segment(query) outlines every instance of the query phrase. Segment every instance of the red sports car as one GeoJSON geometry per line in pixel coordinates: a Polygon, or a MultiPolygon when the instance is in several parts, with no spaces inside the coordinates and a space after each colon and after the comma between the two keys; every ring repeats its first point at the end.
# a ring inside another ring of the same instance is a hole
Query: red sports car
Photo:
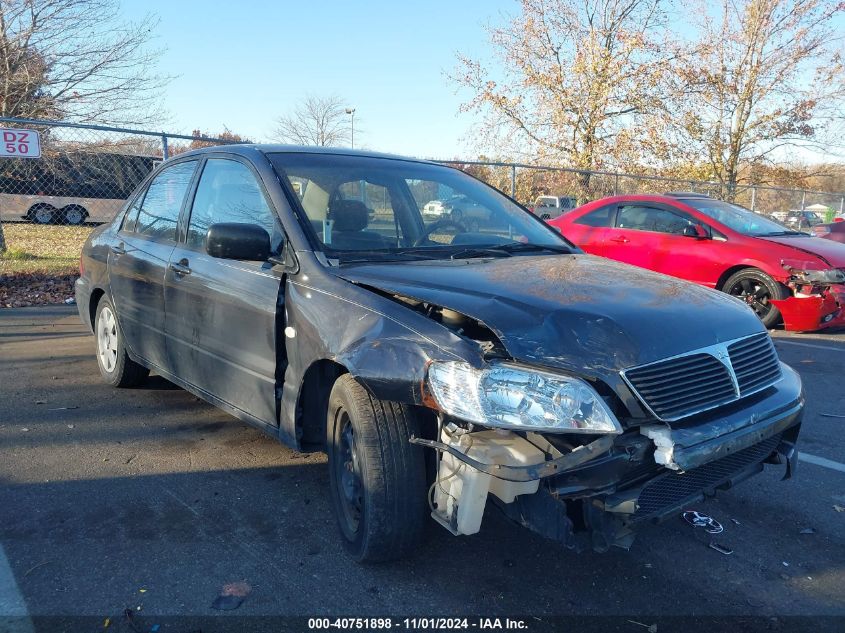
{"type": "Polygon", "coordinates": [[[767,327],[772,327],[782,319],[787,329],[806,331],[845,325],[845,245],[792,230],[777,222],[739,206],[694,193],[675,193],[662,196],[654,195],[618,196],[593,201],[549,222],[587,252],[699,283],[739,297],[752,307],[767,327]]]}

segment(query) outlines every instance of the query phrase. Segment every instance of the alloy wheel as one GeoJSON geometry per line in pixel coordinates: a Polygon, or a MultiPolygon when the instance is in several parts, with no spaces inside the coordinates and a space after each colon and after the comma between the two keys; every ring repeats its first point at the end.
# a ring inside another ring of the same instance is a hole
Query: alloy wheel
{"type": "Polygon", "coordinates": [[[108,373],[112,373],[117,363],[118,349],[118,337],[116,320],[110,307],[107,306],[102,308],[98,322],[97,343],[99,360],[104,370],[108,373]]]}
{"type": "Polygon", "coordinates": [[[745,278],[739,280],[728,289],[728,293],[741,299],[747,303],[755,312],[759,318],[764,319],[774,307],[770,302],[772,297],[770,291],[764,283],[760,280],[752,278],[745,278]]]}

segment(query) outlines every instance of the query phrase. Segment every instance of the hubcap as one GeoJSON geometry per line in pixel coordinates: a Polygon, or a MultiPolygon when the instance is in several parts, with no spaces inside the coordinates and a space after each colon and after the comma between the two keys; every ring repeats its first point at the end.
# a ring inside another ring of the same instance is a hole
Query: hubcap
{"type": "Polygon", "coordinates": [[[361,474],[360,463],[357,452],[356,435],[348,415],[345,411],[340,411],[340,426],[339,449],[335,466],[346,531],[351,537],[357,532],[363,512],[363,488],[361,474]]]}
{"type": "Polygon", "coordinates": [[[51,210],[46,208],[38,208],[35,213],[35,218],[38,223],[45,224],[50,222],[53,214],[51,210]]]}
{"type": "Polygon", "coordinates": [[[772,305],[770,302],[771,296],[767,287],[760,281],[756,279],[743,279],[738,282],[730,289],[729,293],[742,299],[752,308],[761,319],[766,317],[772,309],[772,305]]]}
{"type": "Polygon", "coordinates": [[[67,223],[72,225],[76,225],[80,224],[83,220],[83,216],[82,212],[78,209],[71,209],[65,211],[65,218],[67,223]]]}
{"type": "Polygon", "coordinates": [[[105,307],[101,310],[98,322],[97,342],[98,344],[98,353],[100,364],[107,373],[113,372],[116,365],[118,349],[117,348],[118,338],[116,322],[114,315],[109,307],[105,307]]]}

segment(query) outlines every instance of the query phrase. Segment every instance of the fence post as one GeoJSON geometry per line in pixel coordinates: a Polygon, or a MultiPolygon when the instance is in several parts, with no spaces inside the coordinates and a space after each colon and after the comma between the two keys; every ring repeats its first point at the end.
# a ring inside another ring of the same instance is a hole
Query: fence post
{"type": "Polygon", "coordinates": [[[615,171],[614,176],[614,184],[613,195],[618,197],[619,193],[619,173],[615,171]]]}
{"type": "Polygon", "coordinates": [[[512,164],[511,167],[511,198],[516,199],[516,165],[512,164]]]}
{"type": "Polygon", "coordinates": [[[844,196],[840,198],[840,200],[839,215],[843,215],[844,212],[845,214],[845,196],[844,196]]]}
{"type": "Polygon", "coordinates": [[[163,133],[161,136],[162,144],[162,148],[163,160],[167,160],[169,158],[168,143],[167,135],[163,133]]]}
{"type": "Polygon", "coordinates": [[[801,206],[802,213],[805,209],[806,195],[806,191],[802,191],[801,206]]]}
{"type": "Polygon", "coordinates": [[[755,211],[756,195],[756,187],[752,186],[751,191],[751,207],[750,207],[752,211],[755,211]]]}

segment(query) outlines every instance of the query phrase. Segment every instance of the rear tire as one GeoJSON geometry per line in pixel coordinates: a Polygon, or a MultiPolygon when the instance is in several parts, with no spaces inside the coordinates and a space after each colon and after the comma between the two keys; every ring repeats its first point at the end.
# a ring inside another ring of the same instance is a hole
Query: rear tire
{"type": "Polygon", "coordinates": [[[85,208],[78,205],[70,205],[62,208],[62,220],[64,225],[77,226],[83,224],[87,216],[87,212],[85,208]]]}
{"type": "Polygon", "coordinates": [[[358,562],[376,562],[393,560],[408,556],[417,548],[422,539],[427,512],[425,459],[422,447],[411,444],[408,439],[413,435],[419,436],[419,421],[412,407],[399,403],[377,400],[348,373],[337,378],[330,394],[327,421],[327,445],[333,506],[345,547],[358,562]]]}
{"type": "Polygon", "coordinates": [[[133,361],[128,355],[121,330],[118,324],[114,308],[109,300],[104,295],[98,304],[95,319],[94,331],[97,348],[97,358],[100,372],[107,384],[116,387],[132,387],[143,383],[149,373],[149,369],[133,361]]]}
{"type": "Polygon", "coordinates": [[[789,290],[761,270],[754,268],[748,268],[739,271],[727,279],[722,288],[723,291],[745,301],[755,312],[765,327],[770,328],[778,324],[781,318],[781,314],[777,307],[770,303],[771,299],[779,300],[787,298],[789,294],[789,290]]]}

